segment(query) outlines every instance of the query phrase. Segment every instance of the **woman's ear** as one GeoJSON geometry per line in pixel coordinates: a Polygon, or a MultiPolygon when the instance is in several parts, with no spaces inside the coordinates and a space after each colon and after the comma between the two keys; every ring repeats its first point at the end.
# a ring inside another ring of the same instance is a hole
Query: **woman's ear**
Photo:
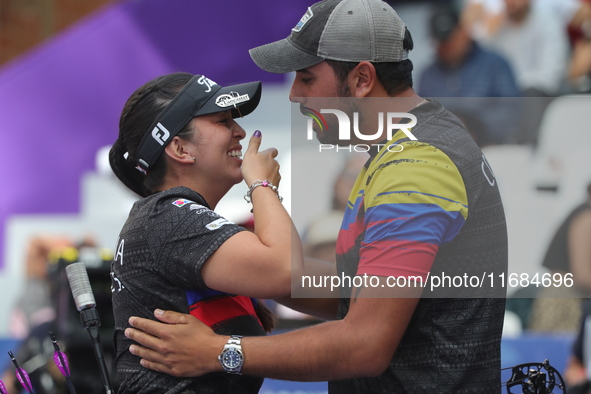
{"type": "Polygon", "coordinates": [[[180,163],[186,163],[191,164],[195,162],[195,158],[189,150],[188,141],[182,139],[177,136],[175,136],[171,141],[165,148],[164,152],[173,160],[180,163]]]}
{"type": "Polygon", "coordinates": [[[351,89],[351,93],[353,97],[363,97],[370,96],[376,85],[377,79],[376,71],[374,65],[370,62],[366,61],[362,61],[353,69],[349,75],[349,85],[351,89]]]}

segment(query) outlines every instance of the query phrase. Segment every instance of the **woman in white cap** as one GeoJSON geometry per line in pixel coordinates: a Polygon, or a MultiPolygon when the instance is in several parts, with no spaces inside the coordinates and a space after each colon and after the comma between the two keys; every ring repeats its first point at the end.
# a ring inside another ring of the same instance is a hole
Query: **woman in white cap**
{"type": "Polygon", "coordinates": [[[109,159],[113,171],[124,184],[143,198],[135,203],[120,234],[111,273],[115,327],[116,364],[121,393],[257,393],[262,383],[262,378],[240,375],[243,358],[240,342],[242,335],[254,336],[263,335],[273,327],[273,316],[257,299],[284,296],[290,293],[292,251],[296,261],[301,262],[301,246],[290,218],[281,203],[277,188],[280,177],[275,148],[259,151],[261,132],[255,131],[244,154],[241,142],[245,137],[245,131],[233,118],[250,114],[257,106],[262,92],[259,81],[224,88],[202,75],[174,73],[151,80],[133,93],[125,105],[120,119],[119,136],[111,148],[109,159]],[[219,359],[227,374],[212,374],[198,378],[177,378],[142,368],[139,358],[128,352],[133,342],[124,336],[130,315],[152,318],[157,307],[192,314],[221,334],[233,334],[219,359]],[[232,186],[244,180],[248,186],[246,200],[252,202],[256,229],[250,232],[218,215],[213,209],[232,186]]]}

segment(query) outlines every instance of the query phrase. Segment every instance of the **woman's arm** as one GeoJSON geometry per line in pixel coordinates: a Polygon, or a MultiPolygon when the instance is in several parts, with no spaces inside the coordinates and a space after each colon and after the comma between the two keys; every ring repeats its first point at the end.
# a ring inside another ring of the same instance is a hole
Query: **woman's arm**
{"type": "Polygon", "coordinates": [[[287,296],[275,299],[275,301],[294,310],[326,320],[334,320],[336,317],[340,294],[340,287],[330,287],[331,281],[329,279],[337,277],[336,263],[310,258],[304,258],[304,274],[298,278],[294,277],[294,281],[297,281],[297,285],[292,290],[292,294],[287,296]],[[325,286],[316,286],[310,284],[317,284],[322,282],[323,278],[328,278],[325,286]]]}
{"type": "MultiPolygon", "coordinates": [[[[269,187],[259,186],[254,189],[251,196],[255,223],[254,233],[245,231],[237,233],[224,242],[206,261],[201,272],[203,279],[208,287],[219,291],[259,298],[275,298],[284,296],[290,293],[292,286],[292,277],[297,278],[303,271],[303,263],[301,241],[292,221],[275,192],[269,187]]],[[[252,137],[244,157],[242,170],[245,181],[249,187],[256,180],[267,180],[277,186],[280,179],[279,165],[274,159],[277,155],[277,150],[272,148],[259,152],[261,138],[252,137]]]]}

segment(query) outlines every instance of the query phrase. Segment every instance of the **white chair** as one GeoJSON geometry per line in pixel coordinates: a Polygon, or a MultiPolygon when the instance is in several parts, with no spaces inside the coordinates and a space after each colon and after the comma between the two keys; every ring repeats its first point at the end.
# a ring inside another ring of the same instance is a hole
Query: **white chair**
{"type": "Polygon", "coordinates": [[[534,177],[537,186],[542,187],[556,188],[559,193],[562,185],[570,170],[579,172],[581,185],[586,184],[588,180],[583,177],[589,175],[589,171],[580,172],[588,167],[590,155],[588,151],[591,147],[591,95],[568,95],[555,98],[548,105],[542,117],[538,133],[538,145],[534,153],[533,160],[534,177]]]}

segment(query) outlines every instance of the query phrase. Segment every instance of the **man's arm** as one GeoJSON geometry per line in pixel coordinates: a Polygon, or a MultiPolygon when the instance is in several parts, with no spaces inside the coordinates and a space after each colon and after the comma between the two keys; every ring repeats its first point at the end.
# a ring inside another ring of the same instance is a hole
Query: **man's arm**
{"type": "Polygon", "coordinates": [[[309,284],[313,283],[317,283],[324,278],[332,278],[337,276],[337,269],[334,263],[312,258],[304,258],[304,274],[298,278],[293,278],[292,294],[284,297],[275,299],[275,301],[297,311],[311,315],[326,320],[333,320],[336,318],[339,299],[339,287],[331,288],[329,280],[329,286],[324,286],[316,287],[309,284]]]}
{"type": "MultiPolygon", "coordinates": [[[[352,299],[349,312],[343,320],[328,322],[283,334],[264,337],[247,337],[241,342],[246,359],[242,370],[245,374],[297,381],[322,381],[367,376],[379,376],[387,367],[398,346],[418,302],[421,288],[388,288],[389,294],[384,294],[382,287],[373,288],[362,288],[356,297],[352,299]]],[[[138,329],[126,329],[126,336],[144,346],[133,345],[130,349],[132,353],[142,358],[142,366],[176,376],[198,376],[222,370],[217,358],[229,336],[218,336],[194,317],[173,312],[166,312],[157,318],[175,325],[165,325],[149,320],[132,317],[129,324],[138,329]]]]}

